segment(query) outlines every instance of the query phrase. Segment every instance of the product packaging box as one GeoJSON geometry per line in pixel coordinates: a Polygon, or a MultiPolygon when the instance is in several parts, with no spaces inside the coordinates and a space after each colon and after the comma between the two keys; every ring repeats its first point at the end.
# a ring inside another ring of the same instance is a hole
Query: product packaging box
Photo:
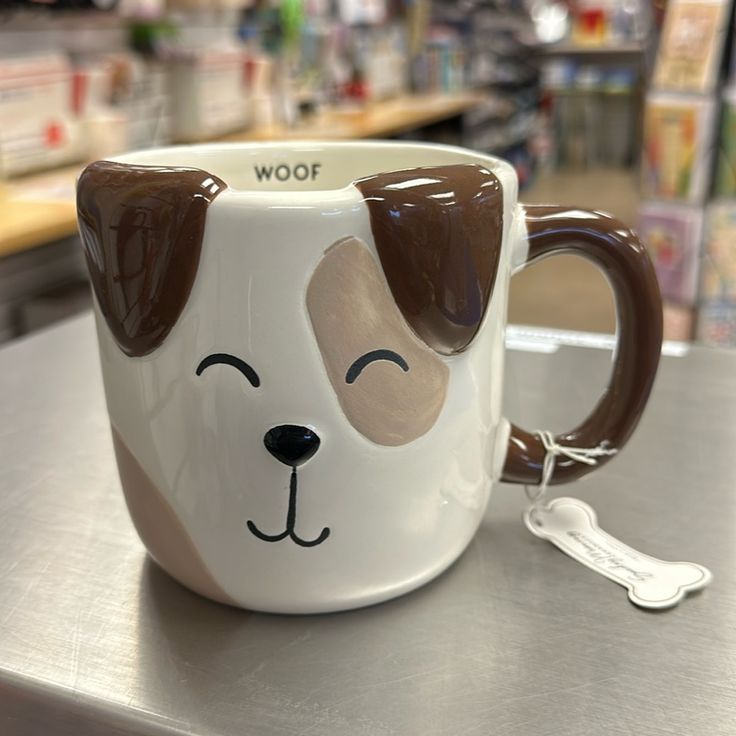
{"type": "Polygon", "coordinates": [[[193,142],[206,140],[245,128],[249,120],[249,95],[246,82],[246,55],[241,48],[222,48],[218,49],[198,49],[179,52],[170,59],[169,79],[172,109],[171,125],[173,139],[178,142],[193,142]]]}
{"type": "Polygon", "coordinates": [[[0,179],[70,163],[80,159],[83,151],[80,126],[73,109],[73,74],[68,60],[62,54],[47,54],[10,58],[0,58],[0,179]]]}

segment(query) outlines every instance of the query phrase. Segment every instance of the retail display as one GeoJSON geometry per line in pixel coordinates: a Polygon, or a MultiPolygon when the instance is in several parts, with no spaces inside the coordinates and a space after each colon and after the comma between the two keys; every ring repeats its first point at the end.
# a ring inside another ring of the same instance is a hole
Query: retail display
{"type": "Polygon", "coordinates": [[[702,203],[708,194],[710,182],[712,151],[712,130],[714,119],[715,105],[711,99],[696,99],[661,93],[651,93],[647,98],[644,128],[644,145],[642,165],[642,189],[645,197],[702,203]]]}
{"type": "Polygon", "coordinates": [[[705,242],[701,296],[706,301],[723,301],[736,303],[736,231],[736,201],[717,201],[709,206],[707,212],[707,226],[705,242]]]}
{"type": "Polygon", "coordinates": [[[721,346],[736,346],[736,246],[736,201],[721,200],[715,202],[708,207],[706,215],[706,229],[700,297],[701,301],[698,318],[697,338],[705,344],[721,346]]]}
{"type": "Polygon", "coordinates": [[[733,347],[736,343],[736,303],[724,301],[722,302],[706,302],[701,304],[698,312],[697,333],[698,340],[704,344],[715,347],[733,347]]]}
{"type": "Polygon", "coordinates": [[[529,6],[539,40],[545,43],[537,49],[538,59],[543,60],[541,103],[532,145],[544,169],[572,168],[627,167],[636,165],[639,156],[642,88],[648,37],[651,31],[651,6],[646,0],[584,0],[574,3],[561,3],[554,0],[534,0],[529,6]]]}
{"type": "Polygon", "coordinates": [[[697,318],[697,339],[707,345],[730,347],[736,346],[736,244],[736,168],[736,68],[734,64],[736,57],[732,50],[729,79],[722,96],[722,109],[720,125],[714,135],[716,142],[712,145],[717,151],[717,163],[715,167],[713,190],[714,198],[706,210],[706,219],[700,299],[697,318]]]}
{"type": "Polygon", "coordinates": [[[736,193],[732,164],[736,149],[732,134],[736,131],[731,92],[725,92],[720,125],[716,114],[720,107],[714,91],[721,77],[723,56],[731,14],[731,0],[673,0],[668,6],[651,90],[647,96],[642,175],[642,193],[648,200],[641,205],[641,223],[647,230],[645,239],[656,263],[662,291],[668,302],[665,309],[666,336],[680,339],[691,338],[694,323],[700,338],[711,330],[721,335],[729,313],[727,305],[714,303],[719,270],[728,271],[719,233],[728,220],[721,208],[709,209],[705,218],[703,211],[712,192],[720,196],[736,193]],[[701,283],[701,262],[705,264],[699,296],[695,285],[701,283]],[[668,211],[658,200],[666,200],[672,203],[668,211]],[[707,233],[704,249],[702,232],[707,233]],[[709,251],[714,248],[716,253],[712,259],[709,251]]]}
{"type": "Polygon", "coordinates": [[[78,58],[74,66],[75,112],[84,130],[84,157],[89,160],[130,150],[157,146],[171,141],[171,98],[167,65],[151,60],[147,60],[132,52],[122,51],[88,58],[78,58]]]}
{"type": "Polygon", "coordinates": [[[40,169],[49,168],[81,159],[82,154],[82,129],[73,109],[74,99],[73,72],[70,62],[61,54],[47,54],[35,56],[0,59],[0,179],[40,169]]]}
{"type": "MultiPolygon", "coordinates": [[[[471,118],[459,113],[432,121],[431,140],[460,144],[513,160],[523,184],[532,178],[536,156],[527,144],[535,129],[538,69],[529,56],[534,43],[533,24],[523,8],[494,1],[467,8],[442,0],[404,4],[384,1],[327,3],[320,0],[246,4],[242,9],[234,0],[125,0],[118,13],[80,14],[79,31],[72,26],[56,36],[55,45],[71,76],[65,101],[68,119],[54,122],[50,142],[34,167],[54,166],[71,159],[92,160],[120,152],[170,143],[211,140],[257,127],[270,130],[266,138],[319,119],[325,111],[342,113],[346,122],[380,102],[416,95],[450,95],[472,89],[487,98],[471,118]],[[66,144],[79,143],[67,157],[66,144]]],[[[19,58],[26,50],[15,40],[24,34],[33,39],[32,17],[10,15],[0,39],[19,58]]],[[[16,123],[3,127],[6,138],[14,127],[29,129],[22,109],[7,110],[16,123]]],[[[21,148],[28,159],[28,147],[0,144],[15,161],[21,148]]],[[[10,161],[2,169],[7,177],[27,170],[10,161]]],[[[335,129],[334,137],[345,137],[345,131],[335,129]]]]}
{"type": "Polygon", "coordinates": [[[652,85],[661,90],[700,93],[707,93],[715,88],[719,76],[730,6],[730,0],[672,0],[667,5],[667,12],[652,85]]]}
{"type": "MultiPolygon", "coordinates": [[[[501,160],[457,148],[405,143],[354,142],[190,147],[143,152],[88,166],[78,184],[79,221],[98,310],[101,365],[121,478],[129,509],[142,539],[161,566],[186,585],[211,598],[257,610],[303,613],[344,609],[380,602],[413,589],[439,574],[460,555],[477,531],[493,480],[538,484],[546,449],[541,437],[509,424],[500,414],[507,292],[512,269],[571,248],[597,263],[610,278],[619,304],[619,347],[610,385],[588,419],[557,442],[603,448],[597,468],[625,444],[637,424],[653,383],[661,348],[661,304],[652,265],[638,239],[615,219],[578,208],[529,206],[525,211],[528,246],[514,237],[517,183],[513,168],[501,160]],[[264,183],[258,173],[266,167],[284,168],[285,175],[264,183]],[[140,268],[121,273],[121,246],[140,268]],[[162,247],[150,250],[151,236],[162,247]]],[[[597,467],[570,458],[558,461],[549,483],[572,481],[597,467]]]]}
{"type": "Polygon", "coordinates": [[[167,3],[132,0],[121,5],[121,14],[81,14],[75,23],[66,25],[53,36],[56,53],[30,54],[18,40],[23,36],[43,48],[46,31],[35,31],[32,15],[9,13],[0,32],[3,50],[0,60],[0,176],[8,177],[77,160],[91,160],[120,152],[170,143],[207,140],[248,129],[251,124],[290,128],[331,107],[354,115],[375,103],[411,93],[411,63],[415,56],[440,62],[428,65],[428,78],[415,91],[441,94],[466,89],[464,48],[460,47],[430,54],[429,48],[437,39],[420,34],[419,51],[409,50],[407,10],[383,2],[335,4],[294,0],[277,4],[257,4],[242,10],[231,0],[183,0],[167,3]],[[204,17],[197,13],[205,6],[222,10],[204,17]]]}
{"type": "Polygon", "coordinates": [[[650,202],[641,206],[638,228],[639,235],[646,244],[656,270],[663,298],[684,305],[694,306],[697,298],[698,280],[698,269],[702,237],[703,216],[700,207],[683,207],[682,205],[650,202]]]}
{"type": "Polygon", "coordinates": [[[717,155],[717,164],[714,191],[715,197],[736,197],[736,88],[730,87],[723,93],[721,126],[719,136],[719,143],[717,155]]]}
{"type": "Polygon", "coordinates": [[[202,140],[243,128],[248,124],[249,103],[245,77],[246,57],[241,49],[229,49],[182,52],[172,62],[169,73],[172,102],[172,130],[174,140],[185,141],[202,140]]]}
{"type": "Polygon", "coordinates": [[[429,31],[430,42],[440,42],[443,47],[442,58],[449,60],[449,79],[457,76],[452,70],[455,65],[463,64],[465,84],[489,92],[489,100],[464,116],[462,126],[462,145],[475,150],[504,157],[514,165],[522,187],[528,184],[532,178],[536,163],[531,141],[536,128],[539,100],[539,69],[533,58],[533,49],[536,42],[531,18],[520,7],[497,0],[474,4],[470,9],[452,0],[436,0],[432,4],[432,21],[429,31]]]}
{"type": "Polygon", "coordinates": [[[605,66],[568,59],[556,59],[547,62],[543,79],[544,99],[542,120],[553,142],[553,148],[548,163],[549,167],[623,167],[631,165],[635,157],[634,149],[638,134],[636,121],[639,104],[640,73],[637,62],[626,65],[618,63],[605,66]]]}

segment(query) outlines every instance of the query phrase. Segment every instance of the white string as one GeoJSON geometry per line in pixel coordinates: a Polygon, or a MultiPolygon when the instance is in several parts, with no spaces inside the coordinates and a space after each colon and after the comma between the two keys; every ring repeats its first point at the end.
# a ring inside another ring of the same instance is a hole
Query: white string
{"type": "Polygon", "coordinates": [[[537,507],[542,501],[547,491],[549,483],[553,475],[556,463],[558,457],[563,456],[577,462],[592,466],[597,465],[599,457],[611,456],[617,453],[617,449],[605,447],[606,442],[602,442],[597,448],[580,448],[561,445],[556,442],[553,433],[547,430],[535,430],[534,434],[539,437],[545,450],[545,455],[542,470],[542,474],[539,485],[531,489],[528,485],[524,487],[527,497],[532,503],[532,507],[537,507]]]}

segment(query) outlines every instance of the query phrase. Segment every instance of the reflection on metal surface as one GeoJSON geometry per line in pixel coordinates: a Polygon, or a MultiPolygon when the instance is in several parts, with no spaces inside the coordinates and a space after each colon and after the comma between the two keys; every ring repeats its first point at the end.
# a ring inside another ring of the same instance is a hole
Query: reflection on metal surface
{"type": "MultiPolygon", "coordinates": [[[[655,617],[610,603],[616,592],[592,575],[561,572],[561,556],[529,537],[518,518],[524,502],[519,487],[497,487],[486,517],[468,551],[446,574],[414,593],[379,606],[338,615],[274,616],[253,614],[207,601],[180,586],[147,560],[126,512],[117,477],[103,399],[92,319],[86,316],[0,351],[0,734],[4,736],[203,736],[392,735],[463,736],[468,733],[567,733],[574,712],[576,733],[609,736],[612,723],[622,732],[650,734],[666,728],[673,733],[731,736],[736,718],[736,683],[728,676],[736,649],[736,570],[733,566],[736,469],[732,458],[736,435],[736,356],[694,348],[681,360],[664,359],[650,405],[640,428],[615,465],[603,470],[577,490],[614,530],[625,529],[631,541],[645,535],[658,556],[697,559],[713,570],[717,587],[691,599],[682,609],[655,617]]],[[[609,357],[600,351],[570,348],[545,356],[508,352],[508,412],[537,427],[569,422],[568,405],[550,389],[563,376],[574,377],[582,401],[595,391],[609,357]]]]}
{"type": "MultiPolygon", "coordinates": [[[[508,349],[527,350],[535,352],[555,352],[559,346],[581,347],[608,350],[614,350],[616,343],[615,336],[610,334],[579,331],[574,331],[524,325],[510,325],[506,328],[506,345],[508,349]]],[[[666,340],[662,344],[661,355],[671,357],[682,357],[688,354],[690,347],[690,343],[666,340]]]]}

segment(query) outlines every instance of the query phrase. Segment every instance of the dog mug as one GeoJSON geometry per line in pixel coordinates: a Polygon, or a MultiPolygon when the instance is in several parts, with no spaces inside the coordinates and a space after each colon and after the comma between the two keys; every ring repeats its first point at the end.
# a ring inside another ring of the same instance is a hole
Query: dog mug
{"type": "MultiPolygon", "coordinates": [[[[545,451],[538,437],[511,424],[501,414],[505,321],[510,276],[526,265],[554,253],[573,252],[597,262],[612,284],[618,312],[618,341],[609,386],[586,421],[555,439],[564,446],[621,448],[636,426],[654,381],[661,344],[661,302],[652,265],[636,236],[612,216],[576,208],[519,205],[515,170],[503,160],[454,147],[396,142],[217,144],[148,150],[90,164],[77,182],[79,224],[93,289],[102,372],[119,473],[130,514],[144,544],[161,567],[186,586],[208,598],[255,610],[292,613],[336,611],[380,602],[416,588],[445,570],[466,548],[480,524],[494,482],[539,483],[545,451]]],[[[560,457],[551,482],[572,481],[592,467],[560,457]]]]}

